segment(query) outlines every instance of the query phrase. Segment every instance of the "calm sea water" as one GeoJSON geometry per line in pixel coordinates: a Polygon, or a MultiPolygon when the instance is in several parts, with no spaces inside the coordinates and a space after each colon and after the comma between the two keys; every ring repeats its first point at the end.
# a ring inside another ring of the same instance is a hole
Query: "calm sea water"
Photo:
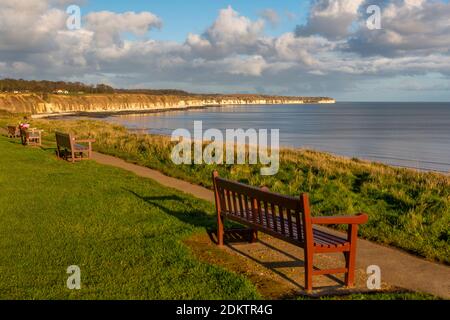
{"type": "Polygon", "coordinates": [[[240,106],[215,107],[202,110],[179,111],[140,115],[112,116],[105,119],[110,122],[119,123],[131,129],[142,130],[152,133],[170,135],[175,128],[186,128],[192,132],[194,120],[203,120],[203,128],[232,129],[242,128],[269,129],[280,129],[280,145],[284,146],[309,148],[346,156],[377,161],[393,165],[445,172],[450,172],[450,103],[338,103],[329,105],[306,105],[240,106]]]}

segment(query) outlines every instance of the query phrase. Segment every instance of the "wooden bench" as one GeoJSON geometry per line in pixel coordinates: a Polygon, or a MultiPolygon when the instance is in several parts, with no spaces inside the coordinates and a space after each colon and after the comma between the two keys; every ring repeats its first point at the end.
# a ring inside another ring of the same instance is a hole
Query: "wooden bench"
{"type": "Polygon", "coordinates": [[[8,137],[9,136],[11,138],[15,138],[20,137],[20,131],[18,126],[7,126],[8,137]]]}
{"type": "Polygon", "coordinates": [[[41,146],[42,144],[42,130],[39,130],[35,128],[29,128],[31,129],[25,128],[21,128],[20,131],[21,140],[23,145],[36,146],[41,146]]]}
{"type": "Polygon", "coordinates": [[[73,162],[91,158],[92,154],[92,143],[96,141],[93,139],[77,139],[70,134],[55,132],[57,147],[57,154],[58,158],[63,158],[67,160],[70,158],[71,162],[73,162]],[[87,143],[87,146],[80,143],[87,143]],[[84,156],[87,154],[87,157],[84,156]]]}
{"type": "Polygon", "coordinates": [[[356,247],[357,241],[358,225],[368,221],[368,217],[365,213],[351,216],[315,217],[311,216],[308,194],[301,194],[299,198],[286,196],[270,192],[267,188],[257,188],[221,178],[216,170],[213,176],[218,229],[217,233],[219,246],[224,245],[224,220],[229,219],[250,227],[254,235],[253,240],[257,239],[257,232],[260,231],[303,248],[305,264],[305,289],[310,292],[313,287],[312,276],[344,273],[346,287],[353,287],[355,279],[356,247]],[[313,258],[315,253],[332,253],[339,252],[343,253],[346,261],[345,267],[327,270],[320,270],[313,268],[313,258]],[[334,235],[323,228],[319,229],[313,225],[332,225],[345,224],[349,226],[346,238],[334,235]]]}

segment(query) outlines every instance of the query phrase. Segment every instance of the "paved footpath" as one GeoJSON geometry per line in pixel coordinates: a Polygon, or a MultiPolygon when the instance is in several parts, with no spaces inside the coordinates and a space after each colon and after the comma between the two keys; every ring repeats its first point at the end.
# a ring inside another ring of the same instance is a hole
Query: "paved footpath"
{"type": "MultiPolygon", "coordinates": [[[[415,291],[429,293],[443,298],[450,299],[450,267],[425,260],[396,249],[376,244],[366,240],[359,239],[357,261],[358,259],[358,267],[364,270],[371,265],[376,265],[381,268],[382,280],[394,286],[415,291]]],[[[174,178],[169,177],[158,171],[130,163],[118,158],[94,152],[93,159],[99,163],[116,167],[132,172],[139,176],[152,179],[165,186],[179,190],[192,195],[198,198],[214,202],[213,192],[205,188],[174,178]]]]}

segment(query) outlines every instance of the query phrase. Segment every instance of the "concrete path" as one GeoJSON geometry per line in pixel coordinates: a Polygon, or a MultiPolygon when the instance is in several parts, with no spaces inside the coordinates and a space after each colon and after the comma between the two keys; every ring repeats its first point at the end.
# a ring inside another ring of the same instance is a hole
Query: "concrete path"
{"type": "MultiPolygon", "coordinates": [[[[366,240],[359,239],[358,246],[358,268],[366,270],[368,266],[375,265],[379,266],[381,270],[382,281],[394,286],[415,291],[429,293],[443,298],[450,299],[450,267],[444,265],[431,262],[425,260],[396,249],[376,244],[366,240]]],[[[116,167],[132,172],[139,176],[152,179],[165,186],[176,189],[202,199],[209,201],[214,202],[213,192],[205,188],[174,178],[166,176],[158,171],[130,163],[118,158],[94,152],[93,159],[99,163],[116,167]]]]}

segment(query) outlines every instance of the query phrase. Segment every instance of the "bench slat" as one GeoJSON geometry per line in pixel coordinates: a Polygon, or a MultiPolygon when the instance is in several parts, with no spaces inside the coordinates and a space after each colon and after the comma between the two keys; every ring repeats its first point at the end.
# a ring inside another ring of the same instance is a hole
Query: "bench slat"
{"type": "Polygon", "coordinates": [[[229,212],[233,212],[233,209],[231,205],[230,191],[229,190],[225,190],[226,203],[227,207],[227,211],[229,212]]]}
{"type": "MultiPolygon", "coordinates": [[[[250,221],[251,226],[258,226],[264,229],[271,230],[281,236],[289,237],[293,240],[300,242],[304,241],[303,231],[300,224],[296,220],[297,218],[291,214],[290,220],[279,215],[274,215],[265,208],[261,208],[258,210],[255,204],[252,209],[233,211],[223,211],[229,217],[237,217],[250,221]],[[274,226],[280,226],[279,231],[275,231],[274,226]],[[259,219],[259,212],[261,212],[261,219],[259,219]]],[[[316,246],[325,248],[342,247],[349,243],[346,239],[330,234],[318,229],[313,229],[314,245],[316,246]]]]}
{"type": "Polygon", "coordinates": [[[296,230],[298,237],[300,241],[304,241],[302,226],[302,224],[299,210],[297,210],[295,211],[296,223],[296,230]]]}
{"type": "Polygon", "coordinates": [[[278,208],[278,214],[280,221],[281,227],[281,231],[283,235],[286,235],[286,228],[284,216],[283,207],[279,206],[277,206],[278,208]]]}
{"type": "Polygon", "coordinates": [[[231,193],[232,199],[232,200],[234,211],[238,211],[239,210],[237,206],[236,193],[234,192],[231,193]]]}
{"type": "Polygon", "coordinates": [[[242,200],[242,195],[238,193],[237,196],[238,194],[239,209],[241,213],[241,215],[239,216],[244,217],[244,208],[242,200]]]}
{"type": "Polygon", "coordinates": [[[253,221],[253,223],[258,224],[259,224],[257,217],[257,203],[256,199],[252,199],[251,197],[251,209],[253,221]]]}
{"type": "Polygon", "coordinates": [[[288,228],[290,237],[293,237],[293,225],[291,211],[290,209],[286,209],[287,216],[288,228]]]}
{"type": "Polygon", "coordinates": [[[275,213],[275,207],[273,203],[270,203],[271,209],[271,213],[273,214],[271,214],[274,227],[275,232],[278,232],[278,226],[275,213]]]}
{"type": "Polygon", "coordinates": [[[259,201],[257,201],[257,210],[259,221],[259,222],[262,226],[263,224],[264,226],[262,213],[261,206],[261,202],[259,201]]]}
{"type": "Polygon", "coordinates": [[[265,201],[263,202],[264,206],[264,213],[266,225],[266,227],[270,228],[271,227],[270,224],[269,214],[268,205],[267,201],[265,201]]]}
{"type": "Polygon", "coordinates": [[[243,195],[244,200],[245,212],[245,213],[247,220],[251,221],[250,217],[250,213],[248,203],[249,201],[247,196],[245,195],[243,195]]]}

